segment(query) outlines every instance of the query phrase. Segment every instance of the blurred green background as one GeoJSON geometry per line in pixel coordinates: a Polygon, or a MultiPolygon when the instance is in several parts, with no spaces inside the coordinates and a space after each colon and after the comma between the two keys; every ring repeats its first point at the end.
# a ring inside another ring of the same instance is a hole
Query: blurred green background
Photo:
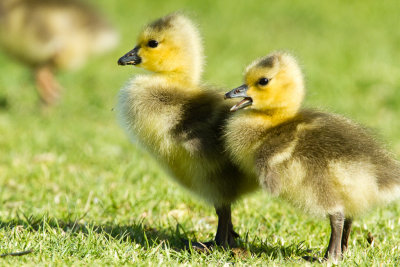
{"type": "MultiPolygon", "coordinates": [[[[232,262],[239,264],[277,264],[281,265],[306,264],[300,257],[310,248],[315,254],[322,253],[329,236],[328,222],[303,215],[285,203],[272,198],[261,192],[247,197],[235,205],[233,215],[234,224],[241,235],[242,246],[251,252],[241,257],[232,257],[228,252],[216,251],[207,256],[180,251],[180,236],[201,240],[211,239],[216,229],[216,220],[213,209],[173,183],[148,155],[130,143],[116,121],[113,109],[118,91],[133,74],[145,72],[137,68],[116,66],[118,58],[133,47],[140,29],[148,22],[175,10],[185,10],[197,23],[203,36],[207,64],[203,81],[230,89],[241,84],[244,67],[253,60],[274,50],[286,50],[295,54],[303,67],[307,86],[307,96],[305,105],[343,114],[376,130],[399,159],[400,152],[400,2],[396,0],[388,1],[241,1],[164,1],[94,0],[90,1],[104,12],[121,32],[121,41],[117,49],[103,56],[94,58],[83,68],[74,72],[58,72],[58,79],[65,88],[61,104],[45,115],[40,110],[31,71],[0,51],[0,133],[0,253],[32,249],[33,253],[19,258],[9,257],[0,258],[0,264],[90,264],[109,265],[132,264],[147,265],[170,264],[217,265],[232,262]]],[[[343,261],[348,264],[399,264],[399,225],[400,205],[393,204],[388,207],[375,210],[355,222],[348,252],[343,261]],[[376,241],[372,247],[366,241],[367,232],[373,232],[376,241]]]]}

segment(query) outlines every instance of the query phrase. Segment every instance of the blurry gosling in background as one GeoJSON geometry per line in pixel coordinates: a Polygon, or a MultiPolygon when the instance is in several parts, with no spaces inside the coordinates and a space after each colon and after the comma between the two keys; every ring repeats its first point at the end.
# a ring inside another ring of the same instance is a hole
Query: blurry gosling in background
{"type": "Polygon", "coordinates": [[[234,117],[230,118],[226,130],[226,147],[231,157],[245,172],[257,175],[261,185],[272,194],[280,196],[306,212],[316,215],[329,216],[331,227],[331,235],[324,259],[330,258],[336,261],[340,259],[342,254],[347,248],[353,218],[358,216],[374,206],[388,202],[398,197],[400,192],[400,167],[398,162],[371,137],[367,130],[344,117],[312,110],[300,109],[304,94],[304,87],[302,73],[295,59],[290,54],[277,52],[257,60],[246,68],[245,84],[227,93],[226,98],[244,97],[245,98],[233,107],[232,111],[248,107],[235,113],[234,117]]]}
{"type": "MultiPolygon", "coordinates": [[[[225,103],[222,93],[217,93],[214,89],[199,85],[203,63],[203,51],[200,37],[197,29],[187,17],[179,13],[173,13],[157,20],[146,26],[139,36],[136,47],[118,60],[118,65],[135,65],[153,72],[145,75],[137,75],[127,83],[125,87],[120,91],[118,109],[121,122],[126,131],[152,154],[168,171],[177,182],[190,191],[203,198],[214,205],[218,218],[218,227],[214,242],[221,247],[235,246],[234,238],[238,236],[234,231],[231,220],[231,204],[246,192],[250,192],[258,187],[256,178],[245,177],[224,152],[222,144],[222,127],[230,114],[229,109],[232,104],[225,103]]],[[[201,249],[203,244],[207,247],[212,246],[213,242],[191,243],[196,248],[201,249]]]]}
{"type": "Polygon", "coordinates": [[[75,0],[0,0],[0,46],[8,53],[34,69],[39,97],[44,105],[52,105],[56,103],[59,97],[61,88],[53,76],[53,71],[57,69],[76,69],[84,63],[89,55],[107,51],[115,47],[119,39],[116,30],[109,25],[105,18],[94,9],[83,2],[75,0]]]}

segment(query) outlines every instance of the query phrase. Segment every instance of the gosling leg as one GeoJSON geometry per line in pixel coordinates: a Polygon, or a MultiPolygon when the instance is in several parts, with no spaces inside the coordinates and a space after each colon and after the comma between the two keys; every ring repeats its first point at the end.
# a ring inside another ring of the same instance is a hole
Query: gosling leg
{"type": "Polygon", "coordinates": [[[352,219],[350,218],[346,218],[344,221],[344,225],[341,244],[342,253],[343,253],[347,250],[348,246],[348,242],[351,230],[352,224],[352,219]]]}
{"type": "MultiPolygon", "coordinates": [[[[195,250],[203,252],[209,250],[215,245],[220,246],[224,248],[233,247],[236,245],[235,238],[238,238],[239,236],[233,229],[233,225],[231,219],[231,209],[230,205],[223,205],[225,206],[217,207],[215,209],[218,217],[218,221],[217,232],[214,240],[205,242],[192,242],[192,246],[195,250]]],[[[186,240],[185,242],[188,247],[188,243],[186,240]]]]}
{"type": "Polygon", "coordinates": [[[344,216],[342,212],[338,212],[330,215],[331,235],[328,247],[324,257],[324,259],[331,259],[335,262],[336,262],[341,259],[342,251],[342,237],[344,222],[344,216]]]}
{"type": "Polygon", "coordinates": [[[41,102],[45,106],[51,106],[57,103],[60,97],[61,87],[56,80],[53,73],[49,67],[39,67],[36,71],[35,75],[36,81],[37,89],[41,102]]]}
{"type": "Polygon", "coordinates": [[[237,238],[240,236],[233,230],[233,226],[231,218],[231,206],[229,205],[228,205],[216,208],[216,212],[218,217],[218,225],[217,232],[215,238],[215,243],[219,246],[221,246],[225,248],[229,247],[233,247],[236,245],[235,238],[237,238]]]}

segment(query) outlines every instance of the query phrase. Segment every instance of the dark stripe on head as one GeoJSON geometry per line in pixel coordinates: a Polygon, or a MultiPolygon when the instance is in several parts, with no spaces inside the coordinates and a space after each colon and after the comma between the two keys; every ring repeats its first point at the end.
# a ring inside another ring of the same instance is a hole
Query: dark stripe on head
{"type": "Polygon", "coordinates": [[[273,56],[269,56],[265,58],[262,59],[257,65],[261,67],[265,67],[272,68],[274,65],[275,59],[276,61],[276,57],[274,54],[273,56]]]}
{"type": "Polygon", "coordinates": [[[168,28],[172,27],[172,20],[173,20],[175,16],[173,15],[170,15],[160,18],[149,24],[149,27],[155,29],[153,30],[161,31],[168,28]]]}

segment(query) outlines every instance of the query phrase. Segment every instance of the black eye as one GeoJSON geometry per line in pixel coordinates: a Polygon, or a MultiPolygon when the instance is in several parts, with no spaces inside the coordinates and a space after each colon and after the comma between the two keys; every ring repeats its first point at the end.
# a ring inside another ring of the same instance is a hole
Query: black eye
{"type": "Polygon", "coordinates": [[[262,85],[263,86],[268,84],[269,80],[268,78],[261,78],[260,80],[259,78],[258,84],[262,85]]]}
{"type": "Polygon", "coordinates": [[[146,45],[152,48],[154,48],[158,46],[158,42],[155,40],[149,40],[148,44],[146,45]]]}

